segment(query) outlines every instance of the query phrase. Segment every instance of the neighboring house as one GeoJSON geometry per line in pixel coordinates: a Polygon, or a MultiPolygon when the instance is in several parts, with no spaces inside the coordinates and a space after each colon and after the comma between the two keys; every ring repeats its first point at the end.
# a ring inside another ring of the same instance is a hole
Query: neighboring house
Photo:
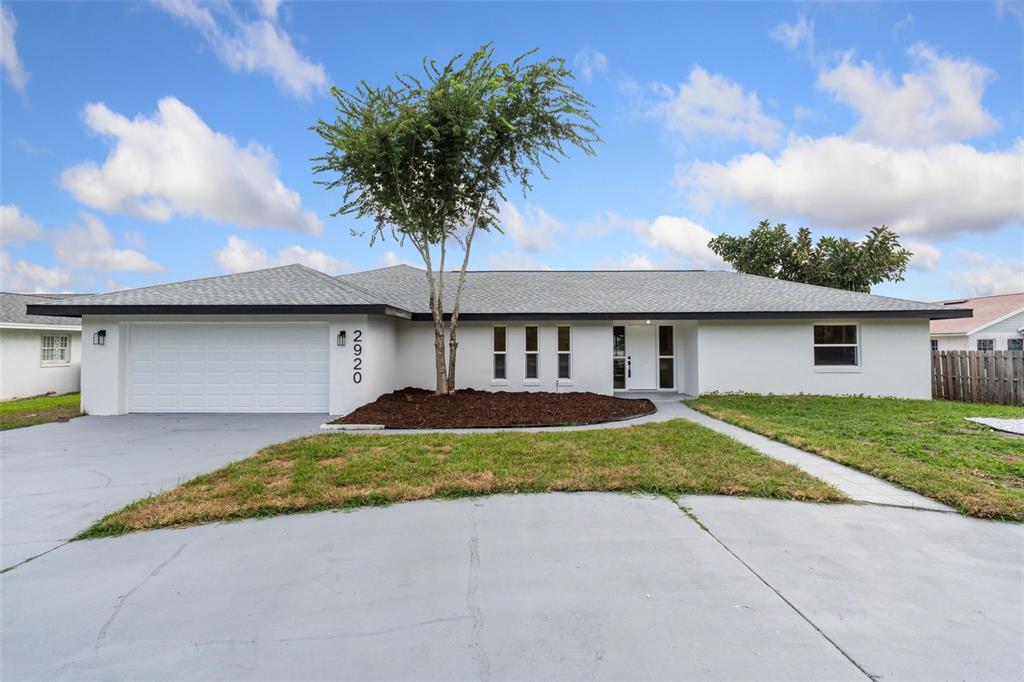
{"type": "Polygon", "coordinates": [[[938,303],[945,306],[971,308],[974,316],[966,318],[942,319],[932,321],[930,327],[931,350],[1024,350],[1024,293],[1009,294],[945,301],[938,303]]]}
{"type": "Polygon", "coordinates": [[[35,396],[51,392],[65,393],[78,391],[80,385],[81,321],[73,317],[26,314],[26,307],[31,304],[42,304],[64,299],[66,295],[34,295],[10,293],[0,293],[0,400],[35,396]]]}
{"type": "MultiPolygon", "coordinates": [[[[615,392],[661,390],[691,394],[744,391],[763,393],[860,394],[930,398],[930,359],[927,349],[928,319],[968,316],[971,311],[727,272],[677,271],[469,272],[463,297],[458,338],[457,386],[477,389],[615,392]]],[[[340,415],[399,387],[434,387],[433,339],[424,271],[405,265],[335,277],[298,265],[30,305],[29,313],[83,317],[83,409],[94,415],[140,412],[327,412],[340,415]]],[[[445,307],[449,309],[457,277],[445,276],[445,307]]]]}

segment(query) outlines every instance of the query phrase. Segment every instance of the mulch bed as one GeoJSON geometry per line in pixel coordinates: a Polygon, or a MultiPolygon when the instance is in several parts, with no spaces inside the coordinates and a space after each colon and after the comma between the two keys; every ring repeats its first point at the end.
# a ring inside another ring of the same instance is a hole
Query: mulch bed
{"type": "Polygon", "coordinates": [[[653,413],[657,410],[651,401],[644,399],[625,399],[585,392],[495,392],[461,389],[452,395],[435,396],[432,391],[410,387],[387,394],[331,422],[338,424],[379,424],[395,429],[523,427],[578,425],[622,420],[653,413]]]}

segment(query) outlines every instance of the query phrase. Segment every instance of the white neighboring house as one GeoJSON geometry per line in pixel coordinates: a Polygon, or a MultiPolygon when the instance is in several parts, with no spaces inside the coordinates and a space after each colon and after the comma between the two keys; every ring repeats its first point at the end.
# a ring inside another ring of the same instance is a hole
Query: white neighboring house
{"type": "MultiPolygon", "coordinates": [[[[460,317],[457,386],[491,390],[589,391],[599,393],[662,391],[694,395],[710,392],[850,394],[930,398],[929,320],[970,316],[970,310],[877,296],[721,271],[481,271],[468,273],[460,317]]],[[[299,412],[344,414],[391,391],[408,386],[434,387],[433,342],[425,271],[404,265],[334,277],[297,264],[277,268],[29,305],[32,314],[81,316],[83,324],[82,408],[92,415],[144,412],[299,412]]],[[[446,310],[455,287],[456,273],[445,274],[446,310]]]]}
{"type": "Polygon", "coordinates": [[[0,400],[29,397],[49,393],[71,393],[80,389],[81,321],[74,317],[26,314],[28,304],[49,303],[66,298],[66,294],[54,295],[0,293],[0,400]]]}
{"type": "Polygon", "coordinates": [[[933,320],[930,326],[931,349],[947,351],[957,350],[986,351],[1024,350],[1024,292],[965,299],[960,299],[940,302],[941,305],[973,309],[973,317],[933,320]]]}

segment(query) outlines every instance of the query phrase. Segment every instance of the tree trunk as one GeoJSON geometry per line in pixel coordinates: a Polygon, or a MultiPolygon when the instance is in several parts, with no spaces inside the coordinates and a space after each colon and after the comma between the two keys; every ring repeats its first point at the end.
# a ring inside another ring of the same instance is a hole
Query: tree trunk
{"type": "MultiPolygon", "coordinates": [[[[444,327],[435,320],[434,335],[435,364],[436,384],[435,395],[444,395],[449,393],[449,386],[446,374],[445,359],[444,327]]],[[[454,355],[451,361],[454,362],[454,355]]]]}

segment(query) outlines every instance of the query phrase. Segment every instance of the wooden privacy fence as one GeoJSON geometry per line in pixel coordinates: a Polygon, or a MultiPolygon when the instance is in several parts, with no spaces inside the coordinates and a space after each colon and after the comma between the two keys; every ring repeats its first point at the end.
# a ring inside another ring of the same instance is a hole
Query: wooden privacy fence
{"type": "Polygon", "coordinates": [[[932,398],[971,402],[996,403],[1012,405],[1024,405],[1024,351],[932,351],[932,398]]]}

